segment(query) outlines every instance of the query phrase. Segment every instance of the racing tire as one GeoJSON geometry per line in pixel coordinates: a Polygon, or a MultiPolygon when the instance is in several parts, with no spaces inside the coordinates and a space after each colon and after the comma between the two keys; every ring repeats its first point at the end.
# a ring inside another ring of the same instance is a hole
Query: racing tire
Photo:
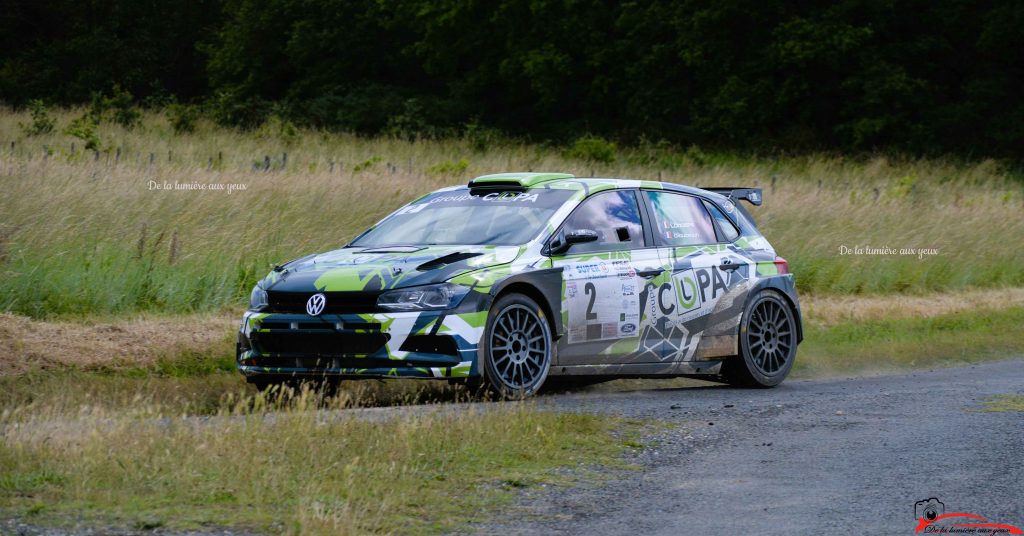
{"type": "Polygon", "coordinates": [[[545,381],[555,354],[554,343],[549,323],[541,307],[531,298],[521,294],[512,293],[499,297],[491,307],[484,333],[481,340],[479,357],[481,365],[482,383],[500,398],[511,399],[525,398],[537,393],[545,381]]]}
{"type": "Polygon", "coordinates": [[[797,338],[795,315],[785,298],[775,290],[765,289],[756,294],[748,303],[743,313],[739,334],[739,345],[740,355],[729,359],[723,363],[722,374],[725,381],[731,384],[744,387],[765,388],[775,387],[783,381],[791,370],[796,356],[797,338]]]}

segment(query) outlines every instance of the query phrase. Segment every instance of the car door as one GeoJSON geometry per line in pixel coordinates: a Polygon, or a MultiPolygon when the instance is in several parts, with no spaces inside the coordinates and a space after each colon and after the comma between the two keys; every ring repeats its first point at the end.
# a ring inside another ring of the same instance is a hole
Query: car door
{"type": "Polygon", "coordinates": [[[664,339],[663,358],[667,361],[682,361],[736,354],[736,328],[754,269],[754,263],[730,242],[738,238],[738,231],[714,204],[697,196],[674,192],[647,190],[642,193],[650,216],[651,228],[663,262],[670,270],[671,275],[659,286],[659,296],[669,294],[673,299],[662,300],[653,312],[662,317],[653,319],[650,324],[655,327],[650,336],[664,339]]]}
{"type": "Polygon", "coordinates": [[[558,365],[604,364],[624,362],[637,353],[644,301],[641,296],[646,279],[664,272],[658,250],[650,242],[643,225],[646,215],[642,213],[636,190],[614,190],[596,194],[583,201],[565,221],[555,235],[557,241],[575,232],[594,232],[598,237],[592,241],[572,244],[567,251],[552,255],[552,266],[563,268],[564,285],[562,311],[566,335],[559,340],[558,365]]]}

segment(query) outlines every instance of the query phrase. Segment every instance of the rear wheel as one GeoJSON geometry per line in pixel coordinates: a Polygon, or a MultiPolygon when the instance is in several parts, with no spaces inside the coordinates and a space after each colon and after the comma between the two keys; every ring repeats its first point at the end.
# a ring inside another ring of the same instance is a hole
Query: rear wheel
{"type": "Polygon", "coordinates": [[[481,355],[483,378],[487,386],[503,398],[521,398],[533,395],[543,385],[551,365],[554,348],[550,328],[543,312],[536,302],[527,296],[519,294],[509,294],[499,298],[492,307],[482,341],[481,355]]]}
{"type": "Polygon", "coordinates": [[[781,383],[791,370],[796,354],[796,326],[793,312],[781,294],[773,290],[762,290],[750,302],[745,309],[739,336],[740,355],[723,363],[723,375],[728,382],[737,385],[752,387],[773,387],[781,383]]]}

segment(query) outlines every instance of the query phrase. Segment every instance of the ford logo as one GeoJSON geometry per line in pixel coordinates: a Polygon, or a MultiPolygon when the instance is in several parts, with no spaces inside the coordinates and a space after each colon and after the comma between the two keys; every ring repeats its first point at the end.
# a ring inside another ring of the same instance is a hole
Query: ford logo
{"type": "Polygon", "coordinates": [[[633,333],[636,329],[636,325],[632,323],[626,323],[621,326],[621,332],[624,333],[633,333]]]}
{"type": "Polygon", "coordinates": [[[307,313],[312,316],[317,316],[322,313],[326,304],[326,296],[322,293],[318,293],[311,296],[307,302],[306,307],[307,313]]]}

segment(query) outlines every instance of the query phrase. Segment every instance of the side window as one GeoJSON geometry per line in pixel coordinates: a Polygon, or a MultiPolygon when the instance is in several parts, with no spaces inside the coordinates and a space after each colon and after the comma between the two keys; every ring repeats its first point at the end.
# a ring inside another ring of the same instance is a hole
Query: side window
{"type": "Polygon", "coordinates": [[[671,246],[685,246],[718,243],[711,218],[700,199],[692,196],[666,192],[654,191],[645,191],[653,210],[653,231],[662,245],[671,246]]]}
{"type": "Polygon", "coordinates": [[[586,200],[568,217],[563,226],[563,233],[584,229],[596,231],[600,237],[597,241],[574,244],[569,252],[572,254],[593,251],[606,251],[638,248],[644,246],[643,230],[638,206],[633,191],[612,191],[598,194],[586,200]]]}
{"type": "Polygon", "coordinates": [[[739,236],[739,232],[735,225],[726,217],[716,205],[705,200],[704,204],[717,224],[718,228],[722,235],[720,238],[722,242],[733,242],[739,236]]]}

